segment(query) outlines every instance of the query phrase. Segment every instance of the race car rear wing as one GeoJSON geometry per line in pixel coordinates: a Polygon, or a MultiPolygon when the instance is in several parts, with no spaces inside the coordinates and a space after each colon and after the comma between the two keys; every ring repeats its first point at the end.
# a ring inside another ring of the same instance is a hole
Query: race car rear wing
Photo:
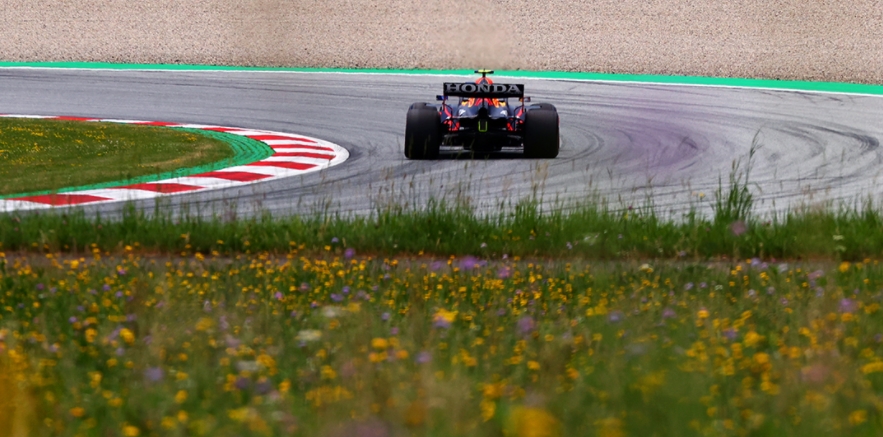
{"type": "Polygon", "coordinates": [[[489,84],[485,83],[479,84],[468,82],[466,83],[444,83],[444,98],[451,97],[484,98],[518,98],[520,99],[524,97],[524,84],[489,84]]]}

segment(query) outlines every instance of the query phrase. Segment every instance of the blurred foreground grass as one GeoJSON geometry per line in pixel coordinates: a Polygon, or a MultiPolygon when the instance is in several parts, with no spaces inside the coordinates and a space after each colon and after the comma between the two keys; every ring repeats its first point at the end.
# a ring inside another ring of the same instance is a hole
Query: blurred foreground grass
{"type": "MultiPolygon", "coordinates": [[[[477,256],[372,258],[336,242],[318,248],[292,242],[283,253],[151,255],[126,247],[113,255],[94,247],[89,254],[6,254],[0,261],[0,348],[4,388],[12,381],[32,403],[17,404],[29,435],[90,436],[186,435],[425,436],[879,435],[883,428],[883,321],[879,315],[883,269],[876,261],[769,264],[758,259],[708,262],[656,261],[647,263],[522,260],[515,256],[477,256]]],[[[0,422],[9,418],[0,405],[0,422]]],[[[13,424],[0,423],[1,434],[13,424]]]]}

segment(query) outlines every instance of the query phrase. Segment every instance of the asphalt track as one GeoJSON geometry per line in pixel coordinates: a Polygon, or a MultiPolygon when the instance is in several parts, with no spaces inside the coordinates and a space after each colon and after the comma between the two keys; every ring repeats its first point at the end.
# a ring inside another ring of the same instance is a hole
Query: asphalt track
{"type": "MultiPolygon", "coordinates": [[[[556,160],[527,160],[512,152],[476,157],[450,154],[437,161],[407,161],[401,154],[406,110],[414,101],[432,101],[444,81],[464,77],[309,73],[216,72],[0,69],[0,113],[10,113],[155,120],[295,132],[332,141],[350,150],[350,160],[328,170],[299,177],[251,185],[246,189],[223,189],[163,199],[163,209],[191,214],[282,215],[320,212],[364,214],[393,205],[420,208],[431,198],[466,203],[486,213],[530,196],[539,196],[547,207],[566,207],[567,202],[599,197],[616,209],[652,205],[661,215],[679,216],[694,206],[707,213],[720,177],[726,182],[734,160],[745,162],[754,141],[758,146],[751,168],[750,181],[758,212],[764,214],[804,205],[853,204],[871,199],[879,203],[882,194],[880,140],[883,136],[883,97],[875,96],[735,88],[521,79],[534,101],[556,104],[561,118],[562,151],[556,160]]],[[[122,209],[119,204],[86,206],[85,211],[113,217],[122,209]]],[[[137,206],[153,211],[154,200],[137,202],[137,206]]]]}

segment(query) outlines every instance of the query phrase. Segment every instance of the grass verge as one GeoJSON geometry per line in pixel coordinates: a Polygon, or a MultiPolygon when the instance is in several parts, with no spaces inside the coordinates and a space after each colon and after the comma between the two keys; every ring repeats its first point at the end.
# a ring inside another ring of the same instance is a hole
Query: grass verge
{"type": "Polygon", "coordinates": [[[163,173],[186,167],[192,167],[233,157],[232,149],[223,141],[203,135],[168,128],[110,123],[18,118],[0,118],[0,195],[55,191],[74,186],[81,186],[113,181],[125,181],[142,176],[163,173]]]}
{"type": "Polygon", "coordinates": [[[495,258],[503,255],[529,257],[578,257],[586,259],[619,260],[656,258],[702,260],[715,257],[734,258],[820,258],[840,260],[859,260],[876,257],[883,252],[883,215],[870,205],[865,208],[795,212],[765,221],[751,219],[728,221],[688,214],[681,221],[663,220],[647,210],[610,211],[596,205],[585,205],[567,212],[540,213],[537,203],[524,202],[509,212],[493,216],[482,216],[465,207],[450,207],[443,203],[432,203],[424,210],[385,210],[366,217],[304,216],[277,218],[268,216],[236,220],[169,217],[158,212],[149,214],[128,208],[120,220],[102,220],[77,213],[7,214],[0,216],[0,251],[58,251],[81,253],[90,251],[93,244],[104,250],[119,250],[126,246],[168,253],[214,253],[231,254],[267,251],[285,253],[294,242],[320,250],[324,247],[383,255],[413,254],[466,255],[495,258]]]}

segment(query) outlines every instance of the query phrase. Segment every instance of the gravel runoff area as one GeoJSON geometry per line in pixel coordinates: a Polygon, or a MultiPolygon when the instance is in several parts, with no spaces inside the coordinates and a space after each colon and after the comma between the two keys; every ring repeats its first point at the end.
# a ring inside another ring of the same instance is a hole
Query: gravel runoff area
{"type": "Polygon", "coordinates": [[[0,10],[0,61],[86,61],[320,67],[436,68],[492,68],[747,77],[883,83],[883,0],[474,0],[3,0],[0,10]]]}

